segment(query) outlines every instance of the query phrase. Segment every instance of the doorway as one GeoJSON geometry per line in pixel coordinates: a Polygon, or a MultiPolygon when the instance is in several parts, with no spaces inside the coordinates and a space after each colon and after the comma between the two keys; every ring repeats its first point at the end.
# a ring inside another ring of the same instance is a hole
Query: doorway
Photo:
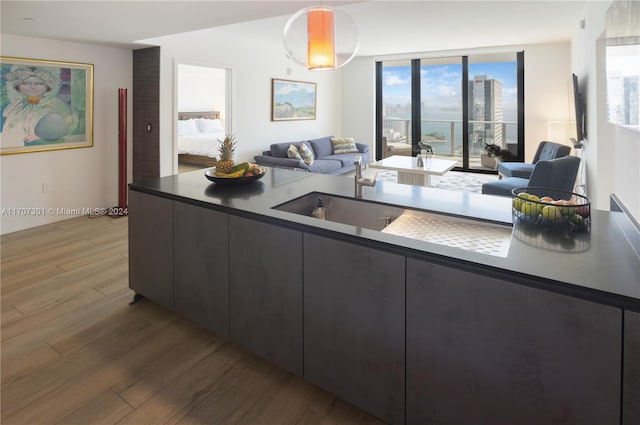
{"type": "Polygon", "coordinates": [[[213,166],[216,161],[218,154],[219,139],[223,139],[225,134],[232,133],[231,124],[231,91],[230,87],[231,75],[231,69],[226,68],[183,63],[176,64],[175,123],[174,142],[176,157],[174,169],[179,173],[192,171],[213,166]]]}

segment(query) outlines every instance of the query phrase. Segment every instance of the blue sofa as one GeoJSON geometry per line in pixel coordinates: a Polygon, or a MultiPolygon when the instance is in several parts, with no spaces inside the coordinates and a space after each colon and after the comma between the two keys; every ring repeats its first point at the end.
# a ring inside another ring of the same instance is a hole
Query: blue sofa
{"type": "Polygon", "coordinates": [[[532,163],[516,162],[500,162],[497,169],[500,177],[515,177],[527,179],[530,178],[536,163],[540,160],[544,160],[546,161],[566,156],[570,154],[571,148],[568,146],[553,142],[547,141],[541,141],[538,147],[532,163]]]}
{"type": "MultiPolygon", "coordinates": [[[[482,193],[485,194],[503,196],[512,196],[512,190],[516,188],[539,188],[554,189],[569,192],[573,192],[580,162],[580,158],[568,155],[563,157],[549,160],[539,160],[535,165],[532,173],[530,179],[518,177],[510,177],[482,184],[482,193]]],[[[569,199],[567,198],[557,198],[560,199],[569,199]]]]}
{"type": "Polygon", "coordinates": [[[319,138],[305,141],[313,150],[315,159],[311,165],[307,165],[304,161],[289,158],[286,153],[290,144],[298,147],[304,141],[275,143],[271,145],[269,150],[262,152],[262,155],[255,155],[254,160],[257,164],[265,166],[299,169],[305,170],[311,172],[334,175],[346,173],[355,170],[354,161],[355,157],[361,155],[363,165],[369,163],[369,146],[362,143],[355,143],[359,152],[338,154],[333,155],[333,146],[331,140],[332,136],[327,136],[319,138]]]}

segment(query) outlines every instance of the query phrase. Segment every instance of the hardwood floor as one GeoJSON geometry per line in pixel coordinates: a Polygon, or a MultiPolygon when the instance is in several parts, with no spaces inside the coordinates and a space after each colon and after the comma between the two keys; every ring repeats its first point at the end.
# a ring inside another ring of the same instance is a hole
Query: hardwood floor
{"type": "Polygon", "coordinates": [[[133,293],[128,288],[127,218],[103,218],[81,217],[2,236],[1,243],[1,423],[5,425],[72,424],[326,424],[383,424],[378,419],[252,354],[238,346],[189,322],[147,299],[129,306],[133,293]]]}

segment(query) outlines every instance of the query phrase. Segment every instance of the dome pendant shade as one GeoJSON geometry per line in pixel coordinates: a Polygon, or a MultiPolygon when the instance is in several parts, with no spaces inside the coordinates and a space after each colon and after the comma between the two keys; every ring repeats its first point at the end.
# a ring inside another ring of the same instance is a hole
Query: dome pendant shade
{"type": "Polygon", "coordinates": [[[335,41],[334,12],[331,10],[312,10],[307,13],[308,41],[308,52],[307,65],[309,69],[335,69],[336,58],[335,51],[335,41]]]}
{"type": "Polygon", "coordinates": [[[356,54],[358,47],[358,31],[352,19],[343,11],[326,6],[313,6],[300,10],[289,19],[284,29],[284,46],[290,59],[310,70],[334,70],[348,63],[356,54]]]}

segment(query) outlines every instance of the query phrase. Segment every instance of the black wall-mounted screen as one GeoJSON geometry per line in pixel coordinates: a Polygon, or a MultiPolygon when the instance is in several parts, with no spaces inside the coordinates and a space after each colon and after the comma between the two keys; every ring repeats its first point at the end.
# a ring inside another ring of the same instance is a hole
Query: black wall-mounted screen
{"type": "Polygon", "coordinates": [[[585,139],[586,135],[585,105],[584,98],[580,91],[577,74],[572,74],[572,78],[569,84],[570,92],[570,111],[572,120],[575,121],[576,127],[576,140],[572,140],[574,145],[578,145],[585,139]]]}

